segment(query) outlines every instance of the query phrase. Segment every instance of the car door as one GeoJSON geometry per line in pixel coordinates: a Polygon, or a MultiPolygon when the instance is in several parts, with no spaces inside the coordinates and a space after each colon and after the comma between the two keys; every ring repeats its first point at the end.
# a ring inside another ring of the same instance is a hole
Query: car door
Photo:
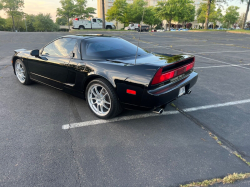
{"type": "Polygon", "coordinates": [[[92,29],[98,29],[98,26],[97,19],[92,19],[92,29]]]}
{"type": "Polygon", "coordinates": [[[98,29],[102,29],[102,20],[101,19],[97,19],[97,25],[98,29]]]}
{"type": "Polygon", "coordinates": [[[31,79],[47,84],[59,89],[63,89],[64,85],[66,84],[68,73],[68,66],[70,59],[70,54],[73,50],[76,44],[76,39],[66,38],[61,38],[52,42],[43,48],[40,52],[40,56],[38,57],[33,57],[33,59],[30,59],[28,65],[31,79]]]}

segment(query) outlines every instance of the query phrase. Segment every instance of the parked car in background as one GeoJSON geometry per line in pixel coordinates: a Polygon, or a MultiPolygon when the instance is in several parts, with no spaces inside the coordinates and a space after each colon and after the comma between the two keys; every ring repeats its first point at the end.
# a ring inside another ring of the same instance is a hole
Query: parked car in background
{"type": "MultiPolygon", "coordinates": [[[[93,18],[90,20],[85,20],[77,18],[76,17],[73,21],[73,27],[71,28],[76,29],[82,30],[85,29],[102,29],[102,19],[98,18],[93,18]]],[[[105,22],[105,28],[108,29],[115,29],[115,25],[111,22],[105,22]]]]}
{"type": "Polygon", "coordinates": [[[246,28],[243,30],[250,30],[250,28],[246,28]]]}
{"type": "Polygon", "coordinates": [[[149,26],[147,25],[139,25],[138,32],[149,32],[149,26]]]}
{"type": "Polygon", "coordinates": [[[138,30],[140,26],[140,24],[134,23],[130,23],[128,27],[128,30],[138,30]]]}
{"type": "Polygon", "coordinates": [[[158,29],[157,32],[165,32],[165,30],[163,29],[158,29]]]}
{"type": "Polygon", "coordinates": [[[188,31],[188,29],[179,28],[178,31],[188,31]]]}

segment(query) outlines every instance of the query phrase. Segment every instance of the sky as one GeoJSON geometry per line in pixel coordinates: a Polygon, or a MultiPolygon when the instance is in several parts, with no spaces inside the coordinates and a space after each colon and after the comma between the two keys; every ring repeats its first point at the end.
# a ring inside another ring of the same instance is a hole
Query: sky
{"type": "MultiPolygon", "coordinates": [[[[53,20],[57,19],[56,18],[56,10],[59,6],[60,8],[60,0],[24,0],[25,6],[23,9],[24,12],[30,14],[49,13],[51,14],[53,20]]],[[[232,6],[231,5],[240,7],[240,11],[239,9],[240,14],[243,13],[245,13],[246,9],[246,3],[244,4],[240,3],[240,0],[228,0],[228,6],[232,6]]],[[[97,8],[97,0],[88,0],[88,6],[91,7],[97,8]]],[[[4,10],[0,11],[0,16],[2,17],[6,17],[6,15],[4,11],[2,11],[4,10]]],[[[224,13],[227,6],[225,4],[224,6],[224,13]]],[[[248,19],[249,21],[250,19],[250,14],[249,12],[248,19]]]]}

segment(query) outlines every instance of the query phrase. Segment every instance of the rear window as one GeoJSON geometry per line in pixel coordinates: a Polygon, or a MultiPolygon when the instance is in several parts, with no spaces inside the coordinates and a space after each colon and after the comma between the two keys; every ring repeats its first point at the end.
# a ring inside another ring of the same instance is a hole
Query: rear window
{"type": "MultiPolygon", "coordinates": [[[[84,39],[82,50],[82,58],[85,59],[112,59],[136,56],[137,46],[119,38],[112,38],[98,37],[96,38],[92,38],[85,40],[84,39]]],[[[148,53],[143,50],[144,49],[138,48],[138,56],[142,56],[148,53]]]]}

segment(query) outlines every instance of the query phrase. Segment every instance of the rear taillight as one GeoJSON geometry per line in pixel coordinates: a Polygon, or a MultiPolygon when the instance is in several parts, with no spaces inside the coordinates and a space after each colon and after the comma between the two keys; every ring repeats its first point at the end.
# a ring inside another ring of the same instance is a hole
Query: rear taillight
{"type": "Polygon", "coordinates": [[[162,73],[163,67],[158,70],[153,79],[151,84],[153,85],[158,84],[160,83],[168,80],[178,76],[190,70],[194,67],[195,61],[194,59],[193,62],[189,64],[173,70],[166,72],[162,73]]]}
{"type": "Polygon", "coordinates": [[[75,18],[74,20],[79,21],[79,18],[75,18]]]}

